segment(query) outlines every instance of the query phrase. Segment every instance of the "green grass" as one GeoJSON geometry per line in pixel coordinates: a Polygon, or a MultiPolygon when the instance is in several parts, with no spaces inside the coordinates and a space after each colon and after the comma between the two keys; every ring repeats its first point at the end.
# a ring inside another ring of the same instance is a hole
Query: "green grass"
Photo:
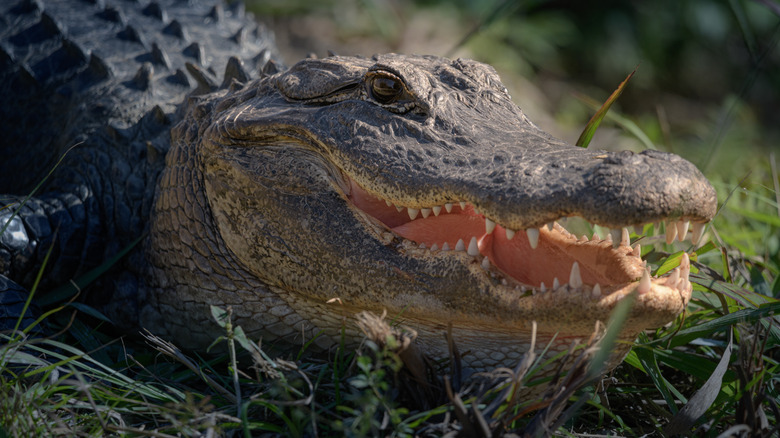
{"type": "MultiPolygon", "coordinates": [[[[444,393],[428,399],[428,407],[420,410],[422,396],[409,390],[417,385],[403,370],[402,362],[394,352],[395,336],[379,344],[368,340],[360,352],[339,350],[334,361],[311,359],[292,361],[270,356],[229,323],[229,313],[214,308],[214,315],[225,329],[225,336],[215,341],[232,345],[226,356],[207,359],[186,356],[170,343],[147,334],[145,344],[129,339],[120,343],[107,337],[100,329],[65,317],[64,312],[54,315],[55,324],[67,322],[66,342],[4,335],[0,342],[0,436],[29,436],[126,434],[130,436],[200,436],[212,433],[251,436],[267,433],[289,436],[410,436],[427,431],[435,435],[460,428],[478,433],[491,430],[542,431],[548,426],[565,435],[600,432],[622,435],[662,434],[686,404],[699,408],[697,416],[680,430],[702,436],[716,436],[732,427],[747,426],[758,436],[770,436],[778,419],[778,343],[780,332],[775,315],[780,308],[779,301],[757,291],[777,292],[777,266],[724,245],[705,244],[695,258],[713,261],[702,268],[725,262],[729,269],[692,275],[696,293],[685,315],[668,327],[642,334],[623,364],[607,376],[592,373],[590,364],[603,360],[594,346],[576,349],[557,359],[574,361],[576,365],[541,405],[519,402],[512,397],[517,387],[531,380],[545,346],[536,346],[540,356],[529,355],[514,369],[481,381],[482,385],[456,392],[443,380],[444,393]],[[706,381],[714,390],[694,401],[706,381]],[[726,351],[733,349],[730,360],[718,367],[726,351]]],[[[673,256],[656,247],[646,258],[657,256],[658,267],[673,256]]],[[[777,226],[752,214],[738,217],[770,228],[777,226]]]]}
{"type": "MultiPolygon", "coordinates": [[[[776,157],[767,146],[777,134],[760,122],[759,113],[737,92],[750,78],[738,79],[734,92],[719,99],[687,96],[698,105],[696,116],[683,120],[666,120],[663,111],[611,109],[602,123],[643,145],[677,152],[700,166],[717,189],[720,209],[699,249],[684,243],[649,243],[657,231],[648,226],[642,249],[654,272],[674,263],[687,250],[697,271],[691,275],[695,294],[686,312],[669,326],[641,334],[623,363],[605,376],[591,374],[601,361],[594,341],[556,358],[576,363],[571,374],[554,379],[543,402],[531,404],[514,399],[517,388],[532,381],[536,369],[547,361],[542,344],[521,362],[467,387],[443,378],[436,363],[431,372],[440,374],[431,386],[420,385],[393,350],[404,336],[368,341],[359,352],[341,348],[330,359],[266,352],[229,323],[229,312],[213,311],[226,333],[214,341],[228,345],[225,356],[189,357],[165,341],[151,336],[117,338],[96,318],[71,318],[72,305],[50,316],[50,324],[61,332],[50,338],[31,338],[20,332],[0,336],[0,436],[264,436],[437,436],[460,429],[473,436],[502,430],[541,436],[548,427],[563,437],[589,434],[640,436],[679,433],[700,436],[778,436],[780,419],[780,302],[780,211],[776,157]]],[[[499,2],[497,10],[475,10],[471,2],[458,6],[464,13],[488,18],[469,22],[463,29],[479,29],[467,44],[496,51],[484,54],[487,61],[514,66],[524,74],[544,78],[538,67],[546,62],[560,75],[567,61],[555,47],[577,39],[567,18],[547,11],[519,18],[510,2],[499,2]]],[[[597,61],[615,47],[602,48],[587,34],[582,39],[594,64],[611,66],[611,79],[590,97],[556,102],[556,120],[584,126],[599,104],[637,64],[623,65],[621,60],[597,61]]],[[[654,59],[666,50],[660,37],[637,43],[650,53],[651,68],[641,65],[618,105],[638,107],[633,89],[648,88],[643,78],[663,75],[663,61],[654,59]]],[[[755,6],[731,2],[747,46],[758,54],[770,44],[759,37],[770,25],[764,22],[750,33],[748,18],[756,16],[755,6]]],[[[399,22],[389,19],[378,33],[390,35],[399,22]]],[[[708,9],[714,2],[697,1],[687,7],[708,9]]],[[[366,2],[370,16],[376,16],[377,2],[366,2]]],[[[689,85],[675,83],[681,96],[689,85]]]]}

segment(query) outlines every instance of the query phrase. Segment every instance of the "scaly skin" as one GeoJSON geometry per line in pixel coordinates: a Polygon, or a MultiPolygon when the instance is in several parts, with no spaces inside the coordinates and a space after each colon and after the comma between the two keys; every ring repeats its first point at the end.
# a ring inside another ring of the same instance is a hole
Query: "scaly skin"
{"type": "MultiPolygon", "coordinates": [[[[0,239],[0,323],[13,322],[49,248],[54,246],[41,289],[50,289],[78,277],[149,231],[143,245],[92,289],[92,299],[120,328],[146,327],[187,348],[205,348],[222,330],[211,320],[208,304],[233,307],[236,322],[252,335],[297,345],[321,333],[315,343],[324,349],[338,342],[342,325],[350,342],[361,339],[352,319],[362,309],[388,313],[417,331],[424,351],[437,358],[448,355],[442,335],[449,325],[468,365],[479,368],[513,364],[528,347],[530,321],[538,322],[540,346],[557,334],[554,351],[590,334],[626,294],[637,290],[638,298],[620,338],[630,342],[640,330],[673,321],[690,298],[689,260],[663,278],[650,278],[636,249],[623,242],[622,227],[660,221],[686,232],[690,221],[697,237],[716,209],[715,192],[693,165],[673,155],[653,151],[612,153],[574,148],[535,128],[511,101],[492,68],[473,61],[387,54],[373,59],[337,57],[304,61],[280,74],[269,60],[276,58],[271,37],[235,7],[227,9],[200,1],[102,2],[20,0],[0,7],[0,90],[0,121],[5,138],[0,154],[0,193],[28,193],[63,153],[75,145],[43,188],[20,209],[20,196],[0,197],[0,226],[10,225],[0,239]],[[559,226],[544,224],[573,215],[615,230],[613,243],[597,240],[579,241],[559,226]],[[212,77],[225,70],[224,81],[212,77]]],[[[621,343],[616,359],[630,345],[621,343]]]]}
{"type": "MultiPolygon", "coordinates": [[[[679,267],[663,278],[650,278],[639,255],[626,241],[579,240],[556,224],[549,230],[545,224],[570,215],[616,229],[615,239],[624,239],[621,227],[668,220],[671,229],[686,229],[692,220],[696,233],[715,214],[715,191],[692,164],[674,155],[649,150],[639,154],[598,151],[569,146],[536,128],[513,103],[491,67],[473,61],[383,54],[372,59],[341,57],[302,61],[287,71],[190,102],[184,120],[172,132],[172,146],[158,187],[146,253],[152,267],[142,325],[172,334],[184,347],[199,348],[210,343],[218,329],[210,320],[206,304],[233,305],[238,324],[253,335],[302,343],[322,331],[316,342],[323,348],[337,343],[343,325],[350,340],[360,339],[350,319],[360,310],[385,311],[418,332],[418,340],[433,357],[447,356],[442,334],[450,324],[466,363],[478,369],[510,363],[528,349],[531,321],[537,321],[540,346],[556,335],[556,348],[567,348],[572,339],[589,337],[598,321],[605,322],[618,301],[635,290],[638,297],[620,338],[631,342],[641,330],[660,326],[674,319],[686,306],[691,293],[687,255],[679,267]]],[[[629,347],[623,343],[617,356],[629,347]]]]}

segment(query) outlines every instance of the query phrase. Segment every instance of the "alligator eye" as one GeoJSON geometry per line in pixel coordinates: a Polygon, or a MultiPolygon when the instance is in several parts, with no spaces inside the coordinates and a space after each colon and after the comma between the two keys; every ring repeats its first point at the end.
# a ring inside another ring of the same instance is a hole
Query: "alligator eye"
{"type": "Polygon", "coordinates": [[[404,90],[404,86],[400,79],[393,77],[381,75],[372,77],[369,86],[372,98],[381,104],[392,104],[397,98],[403,94],[404,90]]]}

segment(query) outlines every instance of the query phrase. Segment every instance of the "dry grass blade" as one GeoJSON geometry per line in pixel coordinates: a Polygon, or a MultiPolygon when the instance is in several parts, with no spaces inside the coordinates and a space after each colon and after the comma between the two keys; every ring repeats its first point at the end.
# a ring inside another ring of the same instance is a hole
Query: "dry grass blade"
{"type": "MultiPolygon", "coordinates": [[[[610,345],[602,345],[606,332],[602,324],[597,324],[593,333],[584,348],[579,348],[577,344],[572,344],[567,355],[559,361],[560,367],[542,397],[545,405],[534,417],[524,430],[524,436],[547,436],[553,433],[566,420],[578,410],[590,397],[582,397],[577,402],[564,412],[570,398],[582,387],[592,382],[594,378],[593,367],[601,365],[593,361],[604,347],[612,349],[610,345]],[[566,363],[572,360],[573,364],[563,379],[561,381],[561,369],[566,363]]],[[[519,418],[517,416],[511,420],[519,418]]]]}
{"type": "Polygon", "coordinates": [[[414,341],[417,333],[412,329],[390,326],[387,321],[385,312],[380,316],[367,312],[360,312],[356,317],[356,323],[368,340],[372,341],[383,349],[387,349],[398,356],[403,364],[403,368],[398,374],[399,383],[398,387],[403,393],[404,397],[420,408],[427,410],[441,403],[444,399],[444,390],[441,378],[438,377],[436,367],[429,357],[425,355],[414,341]]]}
{"type": "Polygon", "coordinates": [[[183,364],[202,379],[213,389],[218,392],[231,402],[236,404],[237,400],[235,396],[203,372],[201,368],[197,366],[194,361],[182,353],[180,349],[173,344],[156,336],[146,330],[140,334],[149,342],[151,347],[163,354],[183,364]]]}

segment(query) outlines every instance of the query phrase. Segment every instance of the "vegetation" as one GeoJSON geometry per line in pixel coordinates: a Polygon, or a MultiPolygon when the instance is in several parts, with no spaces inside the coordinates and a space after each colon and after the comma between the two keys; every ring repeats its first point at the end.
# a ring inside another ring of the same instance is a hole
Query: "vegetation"
{"type": "MultiPolygon", "coordinates": [[[[454,363],[415,368],[396,353],[409,335],[375,317],[365,316],[366,331],[373,333],[358,352],[340,348],[332,358],[307,357],[305,349],[293,355],[278,353],[249,339],[230,323],[230,309],[212,309],[225,331],[215,350],[227,352],[215,357],[189,357],[165,340],[153,336],[117,338],[100,318],[71,315],[84,307],[66,303],[50,312],[47,323],[61,332],[49,338],[31,337],[32,326],[0,337],[0,436],[259,436],[438,436],[461,431],[464,437],[506,433],[575,436],[586,434],[624,435],[771,436],[780,434],[780,320],[780,180],[772,147],[777,138],[779,8],[774,2],[695,0],[663,3],[617,2],[610,8],[588,9],[583,2],[456,2],[454,6],[431,0],[415,4],[382,2],[369,0],[359,3],[325,4],[315,11],[337,23],[357,17],[343,32],[396,45],[413,15],[439,14],[461,32],[453,39],[473,56],[496,65],[504,78],[516,71],[539,85],[554,111],[555,125],[582,127],[616,86],[639,65],[619,100],[612,105],[592,143],[613,142],[621,147],[656,147],[680,154],[697,164],[716,186],[721,207],[699,247],[662,241],[663,231],[648,225],[641,240],[644,256],[656,271],[675,266],[684,250],[694,263],[694,297],[686,313],[669,326],[642,334],[622,365],[604,377],[597,371],[605,359],[598,346],[610,346],[609,330],[558,358],[576,363],[570,374],[539,384],[545,401],[531,404],[514,399],[519,386],[534,383],[534,371],[546,361],[543,344],[513,367],[473,381],[458,378],[457,343],[453,348],[454,363]],[[419,383],[420,373],[430,376],[427,386],[419,383]]],[[[288,2],[266,2],[260,13],[281,16],[308,12],[307,7],[288,2]]]]}

